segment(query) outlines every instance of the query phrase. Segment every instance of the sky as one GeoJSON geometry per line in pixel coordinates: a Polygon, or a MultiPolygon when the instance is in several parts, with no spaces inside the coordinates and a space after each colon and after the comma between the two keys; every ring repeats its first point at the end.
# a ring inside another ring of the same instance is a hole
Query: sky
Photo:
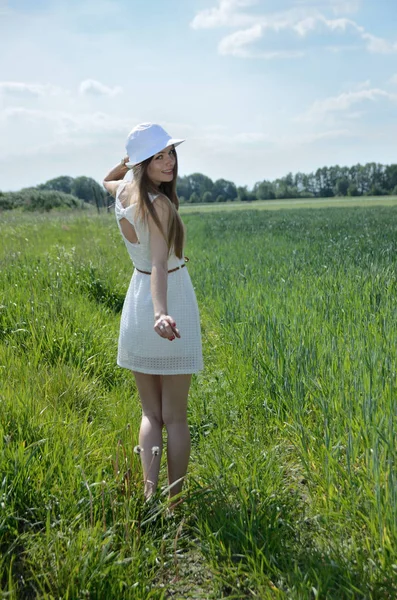
{"type": "Polygon", "coordinates": [[[202,172],[213,179],[224,178],[252,188],[254,182],[280,177],[290,172],[311,172],[323,166],[376,162],[387,164],[396,162],[397,110],[397,0],[0,0],[0,191],[17,190],[62,175],[87,175],[101,182],[110,169],[125,155],[125,141],[130,130],[139,122],[159,122],[173,137],[187,139],[178,149],[179,175],[202,172]]]}

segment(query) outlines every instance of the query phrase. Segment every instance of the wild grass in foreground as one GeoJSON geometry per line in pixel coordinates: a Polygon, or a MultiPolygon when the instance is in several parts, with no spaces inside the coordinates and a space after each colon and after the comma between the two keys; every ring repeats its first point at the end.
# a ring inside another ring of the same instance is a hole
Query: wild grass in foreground
{"type": "Polygon", "coordinates": [[[148,506],[143,504],[140,465],[134,451],[141,415],[131,375],[115,366],[119,315],[132,269],[113,220],[107,216],[10,216],[2,223],[0,338],[1,400],[0,579],[3,598],[138,598],[261,598],[391,599],[397,596],[396,365],[396,208],[388,207],[185,215],[188,231],[189,268],[201,307],[206,370],[194,379],[190,403],[192,458],[183,501],[173,518],[167,518],[165,493],[148,506]]]}

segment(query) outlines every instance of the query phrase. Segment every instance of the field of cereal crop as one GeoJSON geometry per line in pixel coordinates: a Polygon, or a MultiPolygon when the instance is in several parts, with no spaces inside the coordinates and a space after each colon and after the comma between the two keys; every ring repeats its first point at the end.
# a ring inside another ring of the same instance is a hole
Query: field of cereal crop
{"type": "Polygon", "coordinates": [[[259,201],[245,202],[236,201],[224,203],[190,204],[186,203],[182,205],[181,210],[182,214],[196,212],[220,212],[240,210],[273,210],[299,208],[321,208],[344,207],[390,206],[397,206],[397,196],[379,196],[375,197],[369,196],[360,196],[362,197],[312,198],[264,200],[259,201]]]}
{"type": "Polygon", "coordinates": [[[112,215],[5,215],[0,226],[1,293],[0,300],[0,473],[0,581],[2,598],[183,599],[393,599],[397,597],[397,481],[396,458],[397,206],[261,210],[251,209],[194,213],[182,210],[188,233],[189,269],[200,305],[206,369],[193,380],[189,408],[192,454],[183,502],[174,518],[168,519],[163,495],[154,506],[143,505],[140,465],[132,450],[137,441],[140,412],[131,374],[115,365],[120,312],[132,269],[112,215]]]}

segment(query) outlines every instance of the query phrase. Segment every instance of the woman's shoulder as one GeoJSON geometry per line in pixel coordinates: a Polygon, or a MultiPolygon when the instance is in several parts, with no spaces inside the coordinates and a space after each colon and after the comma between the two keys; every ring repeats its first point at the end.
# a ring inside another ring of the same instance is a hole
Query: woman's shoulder
{"type": "Polygon", "coordinates": [[[160,192],[152,193],[154,192],[149,192],[149,197],[152,202],[155,203],[159,204],[164,203],[169,203],[170,201],[169,199],[164,193],[160,192]]]}
{"type": "Polygon", "coordinates": [[[152,204],[156,211],[169,216],[172,209],[171,202],[168,197],[164,194],[160,192],[156,194],[149,194],[152,204]]]}

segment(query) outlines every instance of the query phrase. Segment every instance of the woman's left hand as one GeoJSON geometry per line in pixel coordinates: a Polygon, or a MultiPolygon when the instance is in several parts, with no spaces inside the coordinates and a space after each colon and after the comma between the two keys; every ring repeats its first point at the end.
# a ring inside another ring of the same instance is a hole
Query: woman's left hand
{"type": "Polygon", "coordinates": [[[169,315],[164,314],[159,316],[159,318],[155,320],[154,328],[157,334],[161,337],[173,341],[175,337],[180,338],[180,333],[176,326],[174,319],[169,315]]]}

